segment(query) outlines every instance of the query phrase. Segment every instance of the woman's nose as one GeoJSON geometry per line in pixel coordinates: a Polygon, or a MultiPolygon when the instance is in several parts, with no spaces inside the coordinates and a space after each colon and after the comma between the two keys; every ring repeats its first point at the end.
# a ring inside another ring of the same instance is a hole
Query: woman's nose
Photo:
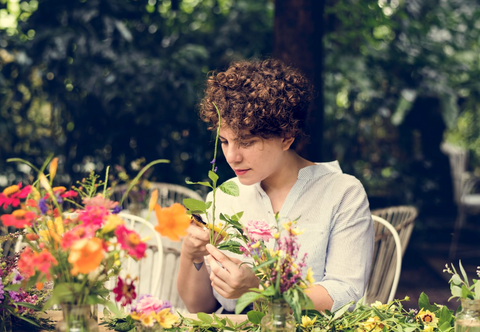
{"type": "Polygon", "coordinates": [[[226,157],[227,162],[230,164],[232,164],[240,162],[242,159],[240,149],[232,144],[233,145],[229,145],[224,152],[226,157]]]}

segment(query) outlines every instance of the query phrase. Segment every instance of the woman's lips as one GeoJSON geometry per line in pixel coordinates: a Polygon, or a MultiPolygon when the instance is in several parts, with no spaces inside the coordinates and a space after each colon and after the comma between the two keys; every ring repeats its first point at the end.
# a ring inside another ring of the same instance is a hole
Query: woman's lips
{"type": "Polygon", "coordinates": [[[248,169],[235,169],[234,171],[237,176],[240,176],[245,174],[250,170],[248,169]]]}

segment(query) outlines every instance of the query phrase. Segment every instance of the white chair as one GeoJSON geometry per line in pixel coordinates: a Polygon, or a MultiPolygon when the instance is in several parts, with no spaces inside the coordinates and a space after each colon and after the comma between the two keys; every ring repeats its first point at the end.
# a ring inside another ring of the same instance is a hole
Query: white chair
{"type": "Polygon", "coordinates": [[[474,215],[480,213],[480,194],[474,192],[475,187],[480,183],[480,178],[475,177],[471,173],[467,171],[468,158],[468,154],[466,150],[460,147],[447,143],[442,143],[441,149],[449,158],[451,170],[451,175],[453,183],[453,187],[454,201],[457,206],[457,216],[454,227],[454,231],[449,252],[449,259],[455,259],[461,230],[464,225],[466,218],[468,214],[474,215]]]}
{"type": "MultiPolygon", "coordinates": [[[[163,259],[162,274],[159,283],[159,299],[170,301],[174,310],[184,313],[188,312],[183,302],[178,294],[176,283],[180,262],[180,258],[181,242],[175,242],[171,241],[167,238],[162,238],[163,244],[163,259]]],[[[199,193],[189,188],[175,184],[150,182],[145,189],[145,196],[143,206],[132,208],[132,203],[137,204],[134,199],[128,198],[123,202],[123,208],[135,215],[136,213],[145,218],[148,212],[146,205],[153,190],[158,189],[158,204],[162,207],[166,207],[170,206],[174,203],[183,203],[183,198],[192,198],[204,201],[204,199],[199,193]]],[[[125,184],[113,188],[112,199],[119,201],[127,188],[125,184]]],[[[155,213],[151,213],[149,221],[153,226],[157,224],[155,213]]]]}
{"type": "Polygon", "coordinates": [[[414,225],[416,217],[418,216],[418,210],[413,206],[394,206],[389,208],[376,209],[371,211],[372,215],[378,216],[384,219],[394,226],[400,238],[402,247],[402,257],[404,255],[409,242],[414,225]]]}
{"type": "MultiPolygon", "coordinates": [[[[121,257],[122,268],[120,273],[120,277],[125,278],[127,274],[133,278],[138,278],[138,281],[135,283],[137,296],[141,294],[150,294],[158,298],[161,281],[163,262],[163,249],[162,240],[160,234],[156,232],[153,225],[148,221],[140,217],[125,213],[118,214],[125,222],[125,226],[130,229],[137,231],[141,238],[151,237],[147,242],[146,257],[136,261],[130,257],[121,257]]],[[[113,289],[117,282],[117,278],[111,278],[107,284],[107,289],[113,289]]]]}
{"type": "Polygon", "coordinates": [[[399,235],[393,226],[387,220],[375,215],[371,215],[374,221],[375,235],[375,243],[372,270],[365,294],[365,303],[372,303],[376,301],[387,303],[393,300],[397,289],[401,271],[402,255],[402,247],[399,235]]]}

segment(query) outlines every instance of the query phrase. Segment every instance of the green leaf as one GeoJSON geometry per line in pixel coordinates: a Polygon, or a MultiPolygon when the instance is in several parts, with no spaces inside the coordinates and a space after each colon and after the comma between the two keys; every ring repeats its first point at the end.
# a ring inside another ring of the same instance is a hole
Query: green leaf
{"type": "Polygon", "coordinates": [[[198,312],[197,315],[198,319],[208,324],[212,324],[213,320],[213,318],[208,314],[202,312],[198,312]]]}
{"type": "Polygon", "coordinates": [[[249,321],[252,323],[257,325],[261,323],[261,320],[265,315],[266,314],[258,311],[250,310],[252,311],[247,312],[247,316],[249,321]]]}
{"type": "Polygon", "coordinates": [[[208,182],[198,181],[200,182],[194,182],[186,180],[186,183],[191,185],[195,185],[196,184],[208,187],[213,188],[211,184],[208,182]]]}
{"type": "Polygon", "coordinates": [[[31,168],[36,172],[39,173],[40,171],[39,169],[29,162],[21,158],[10,158],[6,160],[8,161],[6,162],[18,162],[23,163],[30,167],[31,168]]]}
{"type": "Polygon", "coordinates": [[[183,200],[183,205],[192,213],[206,213],[206,205],[204,201],[199,200],[191,198],[186,198],[184,199],[183,200]]]}
{"type": "Polygon", "coordinates": [[[237,197],[239,196],[239,190],[238,186],[235,182],[231,181],[227,181],[227,182],[222,183],[219,187],[220,190],[225,193],[232,196],[237,197]]]}
{"type": "Polygon", "coordinates": [[[275,289],[273,285],[271,285],[268,287],[262,292],[264,296],[274,296],[275,294],[275,289]]]}
{"type": "Polygon", "coordinates": [[[436,311],[438,308],[437,306],[433,305],[430,304],[428,296],[423,292],[422,292],[419,297],[418,305],[419,309],[422,309],[429,310],[432,312],[436,311]]]}
{"type": "Polygon", "coordinates": [[[469,283],[467,275],[461,262],[461,260],[459,260],[459,264],[460,270],[464,279],[465,283],[468,288],[469,284],[469,283]]]}
{"type": "Polygon", "coordinates": [[[32,309],[36,311],[40,311],[42,308],[39,306],[34,305],[30,303],[22,302],[18,302],[14,304],[16,304],[16,305],[32,309]]]}
{"type": "Polygon", "coordinates": [[[211,179],[214,184],[215,185],[218,180],[219,176],[214,172],[210,170],[208,173],[208,177],[211,179]]]}
{"type": "Polygon", "coordinates": [[[475,283],[474,287],[475,299],[480,299],[480,281],[477,280],[475,283]]]}
{"type": "Polygon", "coordinates": [[[238,254],[242,254],[242,252],[240,250],[241,245],[236,241],[235,241],[229,240],[231,241],[227,241],[220,243],[217,247],[217,249],[221,250],[225,250],[238,254]]]}
{"type": "Polygon", "coordinates": [[[462,284],[462,281],[459,275],[458,274],[454,274],[451,279],[451,282],[456,285],[458,285],[462,284]]]}
{"type": "Polygon", "coordinates": [[[17,315],[15,316],[23,320],[28,322],[30,324],[34,326],[41,327],[38,323],[31,319],[23,315],[17,315]]]}
{"type": "Polygon", "coordinates": [[[236,314],[240,314],[249,304],[263,296],[262,295],[262,294],[254,292],[249,292],[245,293],[238,299],[236,304],[235,311],[236,314]]]}
{"type": "Polygon", "coordinates": [[[102,304],[108,308],[116,317],[122,317],[123,315],[123,314],[113,302],[109,301],[104,301],[102,304]]]}

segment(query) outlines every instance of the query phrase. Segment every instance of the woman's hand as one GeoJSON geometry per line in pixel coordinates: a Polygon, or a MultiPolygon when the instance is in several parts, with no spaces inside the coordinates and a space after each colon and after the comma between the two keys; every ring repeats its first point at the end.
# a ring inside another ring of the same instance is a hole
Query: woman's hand
{"type": "Polygon", "coordinates": [[[202,228],[193,223],[192,223],[187,230],[187,236],[184,238],[182,246],[182,255],[184,255],[194,262],[203,262],[205,256],[209,254],[205,247],[209,242],[209,232],[206,228],[202,228]]]}
{"type": "Polygon", "coordinates": [[[252,270],[247,264],[240,265],[242,261],[233,257],[229,257],[225,255],[212,245],[208,244],[206,248],[211,256],[208,258],[211,269],[210,280],[211,280],[211,284],[220,295],[228,299],[237,299],[243,294],[249,291],[250,288],[256,288],[259,286],[259,282],[252,270]]]}

